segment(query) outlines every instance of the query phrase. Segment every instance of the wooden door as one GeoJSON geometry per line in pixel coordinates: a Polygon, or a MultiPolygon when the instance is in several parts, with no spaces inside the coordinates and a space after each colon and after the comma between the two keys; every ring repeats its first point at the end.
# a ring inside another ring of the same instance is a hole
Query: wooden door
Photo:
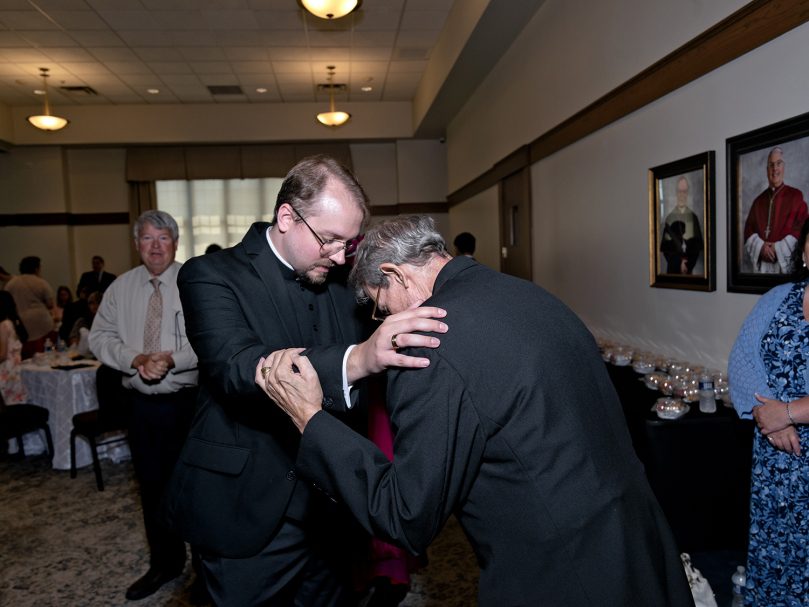
{"type": "Polygon", "coordinates": [[[501,271],[528,280],[532,280],[531,223],[531,206],[530,173],[527,167],[508,176],[500,181],[500,190],[499,202],[501,233],[500,237],[501,249],[501,271]]]}

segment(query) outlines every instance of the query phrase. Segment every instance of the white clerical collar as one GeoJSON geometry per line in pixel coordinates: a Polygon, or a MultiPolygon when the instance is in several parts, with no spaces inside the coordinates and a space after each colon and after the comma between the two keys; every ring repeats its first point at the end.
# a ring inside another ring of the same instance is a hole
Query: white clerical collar
{"type": "Polygon", "coordinates": [[[294,269],[284,258],[277,250],[274,245],[270,236],[270,231],[273,226],[269,226],[266,231],[265,235],[268,243],[272,251],[277,258],[287,267],[294,272],[294,269]]]}

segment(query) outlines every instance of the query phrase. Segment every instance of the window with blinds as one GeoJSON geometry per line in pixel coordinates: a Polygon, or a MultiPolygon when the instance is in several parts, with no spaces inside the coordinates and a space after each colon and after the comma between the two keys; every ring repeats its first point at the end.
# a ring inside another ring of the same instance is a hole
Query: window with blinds
{"type": "Polygon", "coordinates": [[[271,221],[277,195],[283,179],[279,178],[264,178],[260,179],[235,179],[177,180],[155,181],[158,208],[171,214],[179,225],[180,237],[176,260],[182,262],[191,257],[203,254],[208,246],[214,243],[226,248],[240,242],[250,225],[256,221],[271,221]]]}

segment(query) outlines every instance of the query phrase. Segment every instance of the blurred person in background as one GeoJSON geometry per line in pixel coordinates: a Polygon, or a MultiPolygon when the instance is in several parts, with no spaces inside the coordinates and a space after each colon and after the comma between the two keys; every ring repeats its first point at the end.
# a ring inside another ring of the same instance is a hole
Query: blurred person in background
{"type": "Polygon", "coordinates": [[[29,256],[21,260],[19,266],[20,275],[14,277],[7,283],[5,290],[12,294],[20,318],[28,334],[28,341],[23,343],[22,354],[23,358],[31,357],[34,353],[44,351],[46,339],[54,338],[52,310],[54,306],[54,294],[52,288],[41,276],[41,261],[39,257],[29,256]]]}
{"type": "Polygon", "coordinates": [[[52,315],[54,323],[54,330],[58,332],[63,321],[65,307],[66,309],[73,300],[73,296],[70,288],[64,285],[61,285],[57,288],[55,304],[52,310],[52,315]]]}
{"type": "Polygon", "coordinates": [[[21,403],[27,402],[27,392],[22,382],[19,371],[19,365],[21,361],[22,343],[27,340],[27,333],[18,316],[14,300],[10,293],[0,290],[0,392],[6,405],[21,403]]]}
{"type": "Polygon", "coordinates": [[[92,270],[87,272],[83,273],[77,287],[77,294],[83,287],[86,288],[88,293],[98,292],[103,293],[112,283],[115,279],[116,275],[103,270],[105,264],[104,259],[98,255],[94,255],[91,260],[92,270]]]}

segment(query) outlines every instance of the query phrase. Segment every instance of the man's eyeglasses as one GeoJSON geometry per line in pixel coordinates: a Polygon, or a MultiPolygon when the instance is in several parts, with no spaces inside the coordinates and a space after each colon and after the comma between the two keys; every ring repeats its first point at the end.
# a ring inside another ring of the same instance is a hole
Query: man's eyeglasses
{"type": "Polygon", "coordinates": [[[376,296],[374,299],[374,303],[371,315],[372,320],[377,321],[383,321],[388,315],[388,313],[383,311],[378,308],[378,304],[381,291],[381,284],[377,289],[376,296]]]}
{"type": "Polygon", "coordinates": [[[319,236],[298,211],[290,205],[291,208],[320,244],[320,253],[321,257],[330,257],[344,250],[347,257],[355,254],[358,243],[358,239],[354,239],[345,241],[334,239],[325,240],[319,236]]]}

